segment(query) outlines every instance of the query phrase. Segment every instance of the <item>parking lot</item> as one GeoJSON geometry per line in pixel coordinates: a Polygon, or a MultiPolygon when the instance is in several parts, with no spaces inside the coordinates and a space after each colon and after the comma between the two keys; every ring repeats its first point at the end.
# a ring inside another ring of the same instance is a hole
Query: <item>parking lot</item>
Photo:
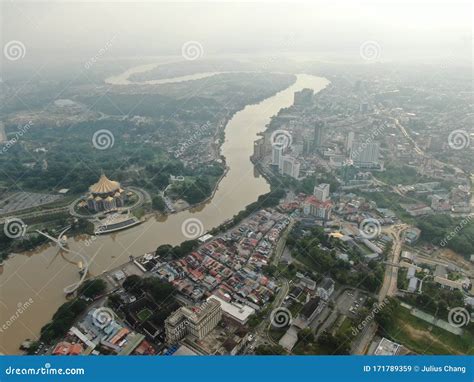
{"type": "Polygon", "coordinates": [[[23,192],[17,192],[13,193],[4,195],[0,201],[0,214],[10,213],[27,209],[54,202],[62,198],[62,195],[46,194],[23,192]]]}
{"type": "Polygon", "coordinates": [[[337,300],[336,304],[338,309],[341,313],[346,315],[349,317],[355,317],[358,311],[364,304],[367,298],[365,294],[357,290],[351,289],[347,289],[341,294],[337,300]]]}

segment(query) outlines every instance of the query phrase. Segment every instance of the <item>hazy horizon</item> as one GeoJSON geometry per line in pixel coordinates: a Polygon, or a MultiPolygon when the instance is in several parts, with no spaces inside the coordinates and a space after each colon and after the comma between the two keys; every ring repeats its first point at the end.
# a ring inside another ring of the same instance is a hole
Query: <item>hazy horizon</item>
{"type": "Polygon", "coordinates": [[[467,1],[413,1],[386,2],[364,1],[358,4],[348,1],[293,2],[289,3],[245,2],[238,3],[193,1],[188,3],[152,1],[134,3],[119,1],[45,1],[3,1],[2,6],[2,46],[11,41],[20,41],[24,47],[24,58],[18,61],[3,60],[6,70],[19,69],[32,65],[56,65],[61,62],[85,61],[102,51],[100,59],[105,61],[128,57],[180,56],[183,43],[196,40],[203,46],[203,58],[232,55],[250,55],[282,54],[325,60],[338,59],[361,62],[359,51],[364,42],[375,42],[379,48],[377,60],[381,62],[431,62],[446,61],[469,65],[472,61],[471,3],[467,1]]]}

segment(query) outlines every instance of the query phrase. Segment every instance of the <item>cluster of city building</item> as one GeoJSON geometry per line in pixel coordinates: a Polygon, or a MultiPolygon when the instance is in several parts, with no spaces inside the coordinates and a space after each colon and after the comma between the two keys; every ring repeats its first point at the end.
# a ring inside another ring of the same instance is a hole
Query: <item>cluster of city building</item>
{"type": "MultiPolygon", "coordinates": [[[[290,215],[299,219],[304,226],[322,225],[328,235],[338,238],[345,248],[357,247],[367,261],[380,259],[386,245],[393,240],[381,227],[399,222],[392,209],[378,207],[376,202],[352,193],[351,188],[372,192],[387,184],[375,179],[371,172],[385,171],[385,162],[415,168],[420,176],[437,179],[429,182],[394,186],[393,190],[399,195],[427,201],[400,205],[413,217],[437,213],[467,214],[471,211],[471,194],[468,180],[463,170],[447,166],[423,152],[434,147],[435,138],[425,142],[417,136],[412,140],[404,126],[415,126],[419,121],[417,115],[394,106],[400,91],[358,81],[349,85],[329,86],[316,96],[310,88],[295,93],[294,105],[273,118],[269,128],[255,144],[252,159],[265,174],[266,170],[299,180],[315,174],[321,169],[331,172],[341,184],[340,192],[331,192],[329,183],[317,183],[311,195],[300,194],[276,208],[258,211],[230,230],[215,237],[208,234],[200,238],[201,246],[178,260],[166,261],[153,252],[133,261],[141,270],[171,284],[179,293],[179,301],[183,305],[166,318],[163,331],[167,354],[236,354],[243,349],[250,336],[247,325],[249,318],[266,306],[279,288],[277,282],[263,273],[283,232],[290,223],[290,215]],[[368,219],[380,225],[380,229],[372,238],[361,230],[361,223],[368,219]],[[284,144],[272,140],[272,132],[279,129],[289,132],[291,139],[284,144]]],[[[143,336],[113,320],[104,327],[94,319],[95,310],[91,310],[84,319],[70,330],[67,338],[56,346],[54,354],[97,354],[103,351],[118,354],[151,354],[154,350],[143,336]]],[[[308,327],[327,306],[335,287],[334,279],[323,276],[319,284],[310,276],[298,274],[282,306],[289,308],[294,301],[300,303],[302,308],[290,323],[278,343],[290,352],[298,341],[298,332],[308,327]]],[[[452,290],[468,291],[473,285],[462,269],[436,263],[420,254],[403,250],[398,264],[407,286],[402,292],[421,293],[425,276],[432,275],[435,283],[452,290]]],[[[103,175],[97,184],[91,186],[86,206],[92,211],[106,211],[122,206],[126,197],[118,182],[111,181],[103,175]]],[[[408,350],[384,337],[372,343],[370,354],[406,354],[408,350]]],[[[420,237],[420,229],[410,227],[404,230],[402,237],[405,244],[414,245],[420,237]]],[[[338,248],[334,256],[354,266],[349,255],[338,248]]],[[[184,161],[194,155],[188,144],[179,155],[184,161]]],[[[154,338],[161,330],[153,327],[144,329],[148,337],[154,338]]],[[[141,310],[144,297],[138,301],[128,301],[137,306],[136,311],[141,310]]]]}
{"type": "Polygon", "coordinates": [[[207,241],[195,251],[178,260],[170,262],[161,262],[155,266],[154,272],[161,278],[169,282],[185,296],[193,301],[200,301],[205,295],[212,294],[228,302],[234,301],[258,309],[266,303],[274,293],[277,287],[276,283],[262,274],[262,268],[268,264],[272,251],[283,231],[289,223],[289,219],[284,215],[274,210],[261,210],[248,218],[232,230],[215,238],[210,235],[206,237],[207,241]]]}
{"type": "MultiPolygon", "coordinates": [[[[450,213],[454,215],[468,214],[472,211],[469,172],[436,159],[429,147],[432,141],[431,132],[425,137],[415,131],[410,134],[409,128],[422,124],[416,114],[397,107],[386,107],[385,103],[400,96],[400,91],[387,88],[386,84],[357,81],[353,84],[337,81],[315,95],[309,88],[295,93],[294,105],[281,111],[272,119],[269,128],[255,144],[252,160],[262,168],[298,179],[313,175],[320,170],[326,170],[336,175],[344,189],[376,190],[385,183],[376,180],[371,172],[386,171],[385,162],[392,168],[409,168],[416,171],[420,177],[434,179],[429,183],[394,186],[394,191],[403,195],[415,197],[429,195],[431,206],[421,201],[404,207],[410,215],[417,216],[433,213],[450,213]],[[284,131],[292,139],[286,139],[284,143],[274,141],[275,131],[284,131]],[[442,182],[449,185],[447,189],[441,186],[442,182]]],[[[442,149],[449,149],[447,136],[443,135],[444,143],[442,149]]],[[[450,150],[456,154],[460,150],[450,150]]]]}
{"type": "Polygon", "coordinates": [[[199,304],[179,308],[168,317],[165,322],[165,335],[167,348],[164,355],[235,355],[244,348],[252,337],[248,328],[242,320],[243,317],[256,312],[246,305],[230,304],[214,296],[210,296],[207,300],[199,304]]]}
{"type": "Polygon", "coordinates": [[[411,204],[401,204],[410,216],[420,216],[438,213],[467,214],[471,212],[471,195],[470,188],[465,185],[455,185],[449,190],[443,187],[440,182],[429,182],[427,183],[419,183],[411,185],[401,186],[397,187],[403,195],[417,197],[425,197],[429,202],[429,204],[420,202],[411,204]]]}
{"type": "MultiPolygon", "coordinates": [[[[253,161],[268,166],[281,174],[298,179],[314,174],[318,167],[328,169],[335,169],[345,167],[355,167],[358,171],[371,170],[383,170],[384,164],[381,158],[380,144],[376,139],[382,134],[383,126],[382,122],[374,124],[375,128],[366,133],[362,128],[360,133],[356,133],[352,130],[346,133],[342,142],[336,132],[339,126],[329,118],[322,119],[309,112],[314,107],[315,97],[312,90],[304,89],[295,93],[294,105],[288,109],[283,110],[273,118],[269,129],[254,145],[253,161]],[[274,141],[273,136],[275,129],[287,131],[291,139],[287,139],[284,143],[274,141]]],[[[369,112],[367,103],[363,103],[359,112],[365,121],[369,112]]]]}
{"type": "Polygon", "coordinates": [[[335,288],[335,281],[329,277],[324,277],[321,281],[319,285],[311,278],[297,272],[296,278],[296,282],[292,287],[283,305],[284,308],[289,309],[293,303],[299,303],[304,295],[305,302],[294,319],[290,321],[286,331],[279,341],[279,345],[287,351],[291,351],[299,339],[298,332],[309,327],[312,322],[318,317],[328,304],[330,298],[334,292],[335,288]]]}
{"type": "MultiPolygon", "coordinates": [[[[466,273],[464,269],[458,266],[431,258],[421,253],[417,254],[407,250],[401,252],[400,267],[406,268],[406,278],[408,282],[407,286],[405,290],[410,293],[421,293],[423,286],[423,280],[430,276],[430,279],[441,287],[451,290],[457,290],[474,294],[474,287],[471,280],[466,273]]],[[[466,297],[466,304],[473,299],[466,297]]]]}
{"type": "Polygon", "coordinates": [[[102,354],[125,355],[151,355],[155,354],[155,348],[148,342],[143,334],[136,332],[131,329],[120,320],[111,309],[103,307],[90,309],[84,317],[76,324],[70,328],[65,338],[54,346],[52,353],[54,355],[97,355],[102,354]]]}

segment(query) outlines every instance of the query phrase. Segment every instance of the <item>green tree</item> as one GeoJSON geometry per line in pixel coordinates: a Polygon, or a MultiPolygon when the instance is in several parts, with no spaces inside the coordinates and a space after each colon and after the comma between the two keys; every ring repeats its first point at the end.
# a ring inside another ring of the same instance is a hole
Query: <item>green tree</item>
{"type": "Polygon", "coordinates": [[[314,334],[311,328],[307,328],[300,330],[298,333],[298,338],[302,343],[306,345],[310,344],[314,342],[315,338],[314,334]]]}
{"type": "Polygon", "coordinates": [[[79,293],[84,296],[88,298],[94,298],[102,294],[106,291],[107,285],[105,281],[101,279],[94,279],[92,280],[88,280],[84,282],[80,289],[79,293]]]}
{"type": "Polygon", "coordinates": [[[157,210],[161,212],[164,212],[166,208],[166,205],[163,198],[159,195],[155,195],[152,199],[152,205],[153,209],[157,210]]]}
{"type": "Polygon", "coordinates": [[[50,343],[54,340],[64,336],[70,328],[79,315],[85,311],[88,305],[88,303],[81,299],[77,298],[62,305],[61,305],[53,316],[52,321],[41,328],[40,340],[46,343],[50,343]]]}
{"type": "Polygon", "coordinates": [[[139,293],[141,289],[143,284],[143,280],[140,276],[136,275],[129,275],[124,281],[122,285],[124,289],[128,292],[133,294],[137,294],[139,293]]]}
{"type": "Polygon", "coordinates": [[[286,354],[284,350],[281,346],[277,345],[260,345],[256,348],[255,353],[257,355],[282,355],[286,354]]]}
{"type": "Polygon", "coordinates": [[[174,295],[175,291],[173,287],[168,283],[162,281],[154,277],[144,278],[143,281],[142,288],[150,294],[157,303],[167,302],[170,298],[170,297],[174,295]]]}

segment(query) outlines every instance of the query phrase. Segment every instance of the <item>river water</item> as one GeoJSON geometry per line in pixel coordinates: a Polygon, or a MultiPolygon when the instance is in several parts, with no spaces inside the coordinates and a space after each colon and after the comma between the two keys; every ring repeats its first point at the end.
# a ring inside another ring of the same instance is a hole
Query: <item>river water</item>
{"type": "MultiPolygon", "coordinates": [[[[90,259],[90,274],[96,275],[127,262],[130,255],[138,256],[155,249],[162,244],[176,245],[187,239],[183,233],[181,228],[184,221],[190,218],[199,219],[205,231],[217,226],[243,209],[249,204],[257,200],[258,196],[269,191],[269,186],[265,179],[256,172],[249,158],[253,151],[253,143],[257,138],[257,133],[262,132],[272,116],[282,108],[292,105],[294,92],[306,88],[311,88],[318,92],[330,82],[324,78],[299,73],[293,85],[255,105],[250,105],[234,115],[225,128],[225,140],[220,151],[225,156],[229,171],[219,184],[213,199],[197,208],[160,218],[153,216],[142,224],[124,231],[98,237],[87,245],[84,237],[68,238],[68,245],[72,250],[80,252],[90,259]]],[[[8,259],[0,270],[0,351],[7,354],[19,353],[18,346],[26,338],[36,338],[41,327],[50,320],[54,312],[65,300],[63,288],[79,279],[77,268],[58,255],[55,247],[48,245],[33,253],[15,255],[8,259]],[[18,308],[28,301],[33,301],[26,307],[18,308]]],[[[107,79],[108,83],[125,85],[133,83],[126,80],[130,74],[150,69],[151,67],[132,69],[120,76],[107,79]]],[[[201,74],[186,76],[187,80],[207,77],[216,73],[201,74]]],[[[183,81],[178,78],[174,81],[183,81]]]]}

